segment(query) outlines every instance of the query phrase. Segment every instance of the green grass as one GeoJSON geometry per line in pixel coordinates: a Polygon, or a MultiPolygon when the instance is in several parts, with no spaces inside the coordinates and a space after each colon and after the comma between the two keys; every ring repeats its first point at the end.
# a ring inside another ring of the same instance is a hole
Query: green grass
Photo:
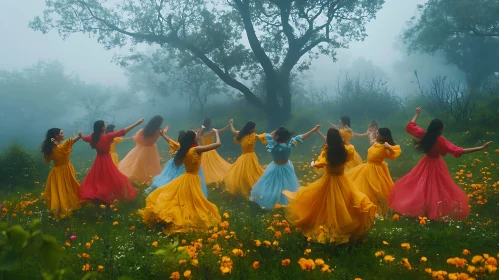
{"type": "MultiPolygon", "coordinates": [[[[498,258],[499,220],[497,216],[499,201],[499,176],[498,172],[499,154],[492,146],[487,154],[481,152],[456,159],[445,157],[452,174],[464,169],[463,175],[457,175],[456,181],[470,195],[471,215],[467,221],[429,222],[422,226],[417,218],[403,218],[394,221],[392,213],[383,218],[378,218],[372,230],[356,243],[336,246],[311,243],[291,226],[291,234],[285,234],[285,225],[279,225],[284,218],[284,209],[263,210],[245,199],[231,196],[215,185],[209,185],[209,200],[218,206],[220,214],[227,213],[230,217],[222,219],[229,223],[226,235],[220,234],[216,240],[209,240],[212,234],[180,234],[178,238],[186,241],[186,245],[199,241],[197,252],[198,266],[192,265],[190,257],[179,253],[171,253],[165,257],[151,254],[173,242],[176,236],[167,236],[161,233],[161,228],[147,228],[135,211],[145,206],[145,195],[141,194],[131,203],[116,203],[116,211],[108,207],[102,209],[98,205],[85,207],[75,212],[70,219],[54,220],[39,195],[45,190],[42,183],[27,187],[29,192],[21,188],[7,194],[2,203],[9,211],[0,213],[0,220],[12,225],[20,224],[26,228],[34,218],[41,218],[43,233],[55,237],[60,244],[63,255],[61,265],[66,271],[63,279],[81,279],[86,274],[81,268],[88,263],[94,272],[102,265],[104,269],[97,274],[103,279],[116,279],[121,276],[127,276],[133,279],[167,279],[175,272],[179,272],[182,280],[185,271],[190,270],[193,279],[219,279],[223,276],[220,269],[222,256],[229,256],[232,262],[232,272],[223,277],[230,279],[321,279],[325,277],[319,265],[312,271],[303,271],[297,262],[302,258],[315,260],[321,258],[332,270],[328,277],[336,279],[433,279],[424,269],[441,270],[449,273],[466,272],[467,266],[461,268],[447,263],[448,258],[458,257],[465,258],[470,266],[472,256],[486,254],[498,258]],[[394,257],[395,261],[387,262],[374,256],[379,250],[394,257]],[[411,269],[404,268],[399,262],[406,257],[411,265],[411,269]],[[213,254],[213,247],[218,244],[221,248],[221,255],[213,254]],[[245,254],[241,257],[233,254],[233,249],[241,249],[245,254]],[[265,246],[263,241],[278,242],[278,246],[265,246]],[[411,247],[408,251],[401,247],[401,243],[409,243],[411,247]],[[292,262],[286,267],[280,263],[288,258],[292,262]],[[466,248],[472,253],[468,257],[461,253],[466,248]],[[274,230],[282,233],[282,238],[276,238],[274,230]],[[255,270],[252,264],[259,261],[259,267],[255,270]],[[254,244],[257,239],[263,244],[258,247],[254,244]],[[186,264],[178,264],[181,259],[188,260],[186,264]],[[422,256],[428,258],[427,262],[420,262],[422,256]],[[303,254],[307,248],[312,250],[308,255],[303,254]],[[473,188],[471,184],[480,184],[479,188],[473,188]],[[69,240],[72,235],[76,235],[76,240],[69,240]],[[81,257],[85,253],[89,255],[88,259],[81,257]],[[151,246],[156,241],[159,247],[151,246]]],[[[398,160],[388,162],[393,178],[400,178],[414,166],[421,156],[413,152],[409,138],[400,136],[399,140],[403,148],[403,154],[398,160]]],[[[307,146],[297,148],[292,158],[299,178],[305,182],[314,180],[314,174],[308,164],[313,155],[309,152],[318,141],[313,141],[307,146]]],[[[40,271],[44,269],[35,258],[22,264],[18,269],[10,271],[0,271],[0,279],[41,279],[40,271]]],[[[77,179],[81,180],[92,162],[92,155],[88,155],[88,146],[75,151],[72,160],[79,173],[77,179]]],[[[360,152],[366,149],[368,140],[357,140],[354,144],[360,152]]],[[[495,277],[485,272],[478,275],[491,280],[495,277]]],[[[266,154],[259,160],[262,164],[270,161],[266,154]]],[[[162,147],[161,154],[167,155],[162,147]]],[[[137,186],[142,191],[145,186],[137,186]]]]}

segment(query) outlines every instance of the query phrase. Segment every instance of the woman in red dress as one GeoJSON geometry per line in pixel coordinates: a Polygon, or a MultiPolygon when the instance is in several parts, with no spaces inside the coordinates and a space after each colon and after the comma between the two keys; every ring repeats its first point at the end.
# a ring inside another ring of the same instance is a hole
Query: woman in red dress
{"type": "Polygon", "coordinates": [[[96,159],[90,170],[80,186],[79,193],[80,200],[99,200],[109,204],[114,200],[129,201],[135,198],[136,192],[128,178],[118,170],[112,159],[110,152],[110,148],[113,142],[114,138],[123,136],[131,130],[142,123],[145,119],[141,119],[134,124],[126,128],[115,132],[105,133],[106,127],[105,122],[101,120],[94,122],[94,133],[88,136],[82,136],[83,141],[90,143],[91,147],[97,151],[96,159]]]}
{"type": "Polygon", "coordinates": [[[431,220],[438,220],[443,217],[448,216],[460,220],[465,220],[469,214],[469,207],[467,194],[458,186],[455,183],[448,170],[445,161],[439,156],[444,156],[449,153],[457,158],[464,154],[480,151],[485,149],[493,142],[487,142],[482,147],[468,148],[464,149],[456,146],[441,136],[444,126],[443,121],[436,119],[432,120],[426,132],[416,124],[416,120],[422,109],[417,107],[416,113],[412,120],[406,125],[406,132],[417,139],[416,146],[419,151],[426,154],[414,168],[402,178],[396,182],[390,194],[389,203],[391,209],[408,216],[425,216],[431,220]]]}

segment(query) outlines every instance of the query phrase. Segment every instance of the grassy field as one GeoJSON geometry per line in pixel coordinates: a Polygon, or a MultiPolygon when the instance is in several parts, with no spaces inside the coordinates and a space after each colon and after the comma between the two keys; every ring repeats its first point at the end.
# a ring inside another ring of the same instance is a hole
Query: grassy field
{"type": "MultiPolygon", "coordinates": [[[[17,192],[2,196],[0,221],[13,225],[19,224],[26,228],[35,219],[40,219],[43,234],[54,236],[62,253],[61,266],[66,271],[62,279],[81,279],[87,275],[87,279],[117,279],[125,275],[131,279],[318,279],[435,279],[495,279],[499,252],[499,172],[499,151],[494,144],[488,151],[464,156],[460,159],[446,158],[450,171],[455,177],[455,181],[470,195],[471,215],[467,221],[458,222],[450,220],[442,222],[428,221],[423,218],[408,218],[392,213],[384,217],[378,217],[372,230],[355,244],[335,246],[312,243],[286,222],[283,208],[266,211],[245,199],[232,197],[216,185],[209,185],[209,200],[218,206],[224,222],[209,233],[165,236],[160,228],[148,228],[136,213],[145,203],[144,186],[137,186],[141,194],[133,202],[88,206],[76,212],[69,219],[55,220],[47,210],[41,198],[44,189],[43,182],[35,182],[29,193],[21,188],[17,192]]],[[[421,156],[415,153],[409,138],[405,137],[401,142],[403,154],[399,159],[388,163],[394,179],[400,178],[414,166],[421,156]]],[[[0,279],[42,279],[41,272],[47,269],[35,257],[22,263],[14,270],[0,271],[0,279]]],[[[321,148],[309,146],[297,151],[292,157],[298,177],[304,185],[316,179],[318,175],[308,166],[312,155],[310,149],[317,151],[321,148]]],[[[82,179],[92,162],[92,157],[86,149],[87,157],[75,152],[72,159],[78,171],[78,180],[82,179]]],[[[358,151],[365,151],[367,140],[358,140],[358,151]]],[[[259,159],[262,165],[270,161],[266,154],[259,159]]]]}

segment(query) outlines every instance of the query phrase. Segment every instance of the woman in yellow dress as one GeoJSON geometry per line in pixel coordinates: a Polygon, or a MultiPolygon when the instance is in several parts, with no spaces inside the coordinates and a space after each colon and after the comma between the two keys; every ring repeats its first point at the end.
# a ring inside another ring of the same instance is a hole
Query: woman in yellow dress
{"type": "Polygon", "coordinates": [[[327,142],[317,160],[310,164],[315,168],[326,168],[324,175],[318,180],[305,187],[300,187],[296,193],[286,191],[282,193],[287,196],[290,202],[286,210],[286,218],[297,227],[302,229],[303,234],[317,242],[323,243],[330,242],[340,244],[355,240],[369,230],[373,226],[376,207],[344,174],[345,164],[353,159],[356,149],[351,145],[345,145],[338,130],[334,128],[330,128],[327,133],[327,142]]]}
{"type": "Polygon", "coordinates": [[[41,150],[44,155],[44,159],[47,163],[54,160],[54,166],[51,170],[47,178],[44,196],[45,201],[50,211],[54,214],[56,218],[65,218],[71,215],[72,210],[80,209],[78,191],[80,186],[75,176],[75,171],[73,166],[70,161],[70,156],[72,152],[72,145],[81,139],[80,135],[74,138],[70,138],[63,142],[64,138],[64,132],[58,128],[52,128],[47,131],[45,139],[41,146],[41,150]]]}
{"type": "MultiPolygon", "coordinates": [[[[111,145],[110,150],[111,157],[115,165],[118,166],[119,158],[117,152],[116,154],[116,149],[117,145],[121,144],[123,141],[131,139],[132,138],[116,137],[111,145]]],[[[113,132],[116,132],[115,125],[111,124],[106,128],[106,134],[113,132]]]]}
{"type": "Polygon", "coordinates": [[[236,135],[234,139],[235,143],[240,144],[242,149],[242,154],[232,165],[227,175],[225,176],[224,181],[225,187],[228,192],[234,195],[241,195],[245,197],[249,197],[252,187],[264,173],[264,169],[259,164],[257,156],[254,149],[257,140],[261,141],[264,145],[267,145],[266,138],[266,133],[260,134],[256,134],[256,124],[251,121],[247,122],[241,131],[236,131],[233,126],[233,122],[231,119],[229,123],[231,131],[236,135]]]}
{"type": "MultiPolygon", "coordinates": [[[[203,154],[201,165],[204,175],[205,182],[207,185],[212,183],[221,182],[228,173],[232,165],[226,161],[218,154],[216,150],[212,150],[203,154]]],[[[198,133],[200,136],[202,145],[209,145],[214,143],[214,132],[215,130],[212,126],[212,122],[210,118],[206,118],[203,123],[198,133]]],[[[229,124],[221,129],[217,130],[220,134],[229,128],[229,124]]]]}
{"type": "Polygon", "coordinates": [[[212,144],[204,146],[198,146],[198,140],[195,131],[188,131],[182,139],[180,143],[180,147],[177,151],[174,158],[175,163],[178,167],[183,164],[186,172],[166,185],[156,189],[146,198],[146,206],[143,210],[139,210],[139,214],[143,217],[143,222],[151,226],[158,223],[166,225],[164,232],[168,233],[196,231],[206,231],[211,227],[216,226],[221,222],[221,218],[215,205],[207,200],[203,194],[201,186],[201,179],[198,173],[201,163],[202,153],[218,148],[221,144],[218,133],[215,129],[216,142],[212,144]]]}
{"type": "MultiPolygon", "coordinates": [[[[350,141],[354,133],[350,127],[351,121],[349,116],[342,116],[340,119],[340,126],[338,126],[328,121],[330,125],[334,128],[338,129],[342,137],[345,144],[354,146],[350,143],[350,141]]],[[[363,161],[360,155],[354,150],[354,155],[353,159],[346,164],[345,169],[346,170],[348,170],[363,163],[363,161]]]]}
{"type": "Polygon", "coordinates": [[[376,142],[368,149],[367,162],[352,169],[346,172],[347,177],[358,187],[360,191],[367,195],[371,202],[373,202],[377,207],[377,214],[385,214],[389,211],[388,200],[389,196],[394,183],[390,175],[388,166],[384,160],[387,158],[394,160],[400,156],[401,152],[400,146],[395,144],[391,132],[388,128],[379,128],[376,134],[376,142]]]}

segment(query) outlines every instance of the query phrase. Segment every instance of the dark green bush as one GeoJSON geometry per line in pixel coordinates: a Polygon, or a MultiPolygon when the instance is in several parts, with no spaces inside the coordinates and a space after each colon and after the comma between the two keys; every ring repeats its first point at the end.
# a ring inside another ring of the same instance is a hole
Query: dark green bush
{"type": "Polygon", "coordinates": [[[15,140],[7,149],[0,154],[0,190],[5,190],[23,186],[33,186],[34,182],[40,178],[40,174],[44,169],[40,169],[27,151],[15,140]]]}

